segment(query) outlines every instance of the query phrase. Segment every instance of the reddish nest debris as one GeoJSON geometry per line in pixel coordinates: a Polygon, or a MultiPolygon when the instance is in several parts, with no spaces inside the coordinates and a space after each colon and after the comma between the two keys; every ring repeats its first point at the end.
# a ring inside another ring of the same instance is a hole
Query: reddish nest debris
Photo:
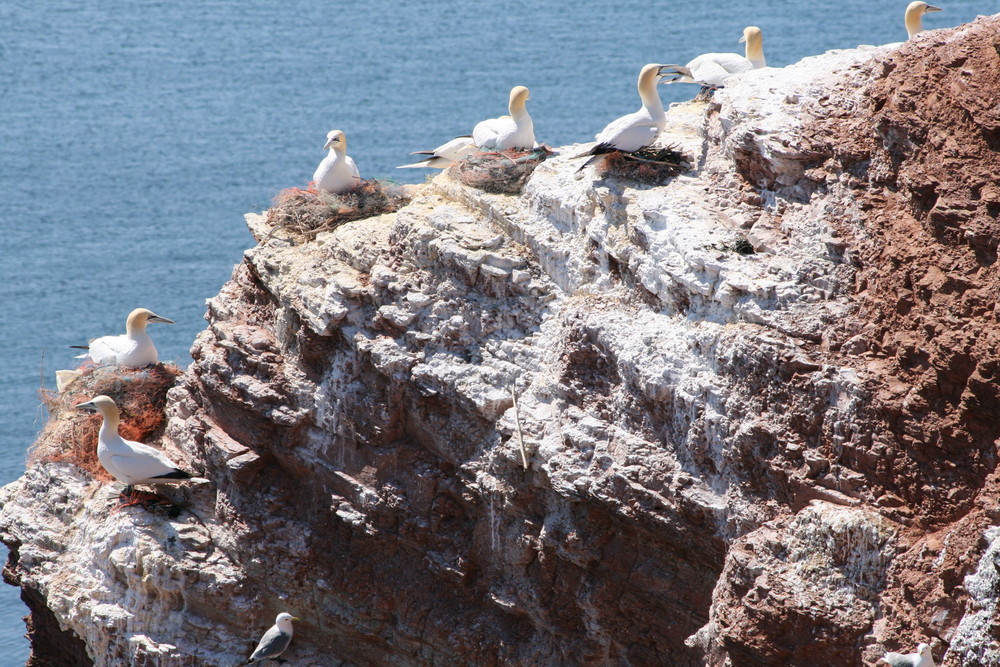
{"type": "Polygon", "coordinates": [[[140,507],[148,511],[162,514],[172,519],[178,517],[183,508],[181,505],[155,493],[134,490],[129,494],[122,493],[119,497],[119,501],[112,511],[116,512],[128,507],[140,507]]]}
{"type": "Polygon", "coordinates": [[[395,184],[366,179],[357,189],[341,194],[334,194],[316,190],[311,182],[306,190],[294,187],[283,190],[276,196],[267,214],[267,222],[272,228],[272,234],[280,229],[310,241],[320,233],[331,230],[346,222],[396,211],[409,202],[401,187],[395,184]]]}
{"type": "Polygon", "coordinates": [[[501,194],[519,194],[530,176],[539,164],[553,152],[544,145],[529,151],[480,152],[469,156],[451,167],[451,174],[462,183],[490,193],[501,194]]]}
{"type": "Polygon", "coordinates": [[[181,373],[176,365],[157,364],[146,368],[134,369],[111,366],[81,366],[82,376],[61,394],[41,389],[40,396],[50,414],[50,419],[29,456],[29,464],[47,461],[67,461],[83,469],[99,480],[110,482],[112,478],[98,461],[96,455],[97,437],[102,419],[100,415],[88,415],[76,410],[75,406],[99,395],[107,395],[115,401],[121,412],[120,432],[123,438],[141,442],[161,436],[165,423],[166,394],[181,373]]]}
{"type": "Polygon", "coordinates": [[[613,177],[651,185],[660,185],[668,179],[690,169],[690,164],[676,146],[658,149],[647,148],[631,153],[612,151],[606,154],[600,172],[603,177],[613,177]]]}

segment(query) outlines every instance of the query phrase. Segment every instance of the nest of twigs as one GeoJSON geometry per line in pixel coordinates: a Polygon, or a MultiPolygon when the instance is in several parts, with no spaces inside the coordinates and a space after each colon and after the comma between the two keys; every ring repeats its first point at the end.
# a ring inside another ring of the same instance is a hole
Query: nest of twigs
{"type": "Polygon", "coordinates": [[[76,405],[90,400],[99,395],[107,395],[115,401],[121,412],[120,433],[124,439],[142,442],[161,436],[165,425],[165,410],[167,392],[174,384],[181,371],[176,365],[157,364],[146,368],[132,369],[114,366],[84,366],[80,368],[82,375],[61,393],[40,389],[40,397],[51,415],[29,456],[29,464],[47,461],[63,461],[71,463],[84,470],[99,480],[106,481],[113,479],[98,461],[96,453],[97,438],[102,419],[100,415],[88,415],[75,409],[76,405]]]}
{"type": "Polygon", "coordinates": [[[460,161],[451,167],[452,174],[462,183],[489,193],[500,194],[519,194],[530,176],[538,165],[553,152],[543,145],[530,151],[512,151],[475,153],[460,161]]]}
{"type": "Polygon", "coordinates": [[[329,231],[346,222],[396,211],[409,201],[401,187],[392,183],[365,179],[359,187],[346,193],[334,194],[317,190],[311,185],[306,189],[294,187],[283,190],[276,196],[266,218],[268,225],[272,227],[272,234],[279,230],[307,240],[313,239],[321,232],[329,231]]]}
{"type": "Polygon", "coordinates": [[[644,148],[632,153],[612,151],[606,155],[601,168],[601,175],[613,177],[651,185],[658,185],[673,177],[690,169],[690,164],[682,153],[674,146],[664,148],[644,148]]]}

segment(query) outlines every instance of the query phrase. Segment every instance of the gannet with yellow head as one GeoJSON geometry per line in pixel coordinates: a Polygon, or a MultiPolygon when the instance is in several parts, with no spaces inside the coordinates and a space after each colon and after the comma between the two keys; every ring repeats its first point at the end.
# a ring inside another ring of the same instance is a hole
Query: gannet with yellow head
{"type": "Polygon", "coordinates": [[[118,480],[126,484],[124,494],[130,493],[134,484],[153,484],[170,483],[191,479],[191,475],[178,467],[160,451],[144,444],[123,439],[119,434],[120,416],[119,408],[111,398],[103,394],[76,406],[79,410],[90,413],[100,412],[103,418],[98,436],[97,453],[98,460],[107,471],[118,480]]]}
{"type": "Polygon", "coordinates": [[[159,316],[146,308],[137,308],[130,313],[126,322],[126,333],[123,335],[99,337],[91,340],[88,346],[70,346],[79,349],[88,349],[87,353],[78,356],[77,358],[89,358],[99,365],[116,365],[134,368],[138,368],[157,363],[158,353],[150,337],[146,332],[147,324],[157,322],[172,324],[173,321],[159,316]]]}
{"type": "Polygon", "coordinates": [[[503,151],[508,150],[531,150],[535,145],[535,138],[532,120],[526,109],[526,103],[529,99],[529,89],[523,86],[516,86],[510,90],[508,107],[510,115],[482,121],[473,128],[473,142],[481,150],[503,151]]]}
{"type": "Polygon", "coordinates": [[[923,30],[922,20],[923,14],[942,11],[942,9],[919,0],[915,0],[907,6],[904,17],[904,21],[908,34],[908,38],[911,39],[923,30]]]}
{"type": "Polygon", "coordinates": [[[745,56],[733,53],[709,53],[700,55],[683,66],[677,65],[665,65],[665,73],[674,75],[665,83],[696,83],[709,88],[717,88],[723,86],[726,79],[735,74],[766,67],[766,61],[763,51],[763,42],[762,31],[757,26],[749,26],[744,29],[740,42],[745,44],[745,56]]]}
{"type": "Polygon", "coordinates": [[[576,170],[581,170],[590,164],[601,155],[614,151],[633,152],[652,144],[666,125],[666,116],[656,87],[662,77],[661,71],[664,66],[657,64],[647,64],[641,70],[638,78],[637,87],[642,104],[641,108],[637,111],[614,120],[595,136],[597,143],[590,151],[575,157],[593,156],[576,170]]]}
{"type": "Polygon", "coordinates": [[[327,135],[327,141],[323,148],[329,151],[327,155],[320,163],[315,171],[312,179],[317,189],[328,193],[339,194],[357,188],[361,182],[360,174],[352,158],[347,155],[347,148],[346,135],[341,130],[332,130],[327,135]]]}

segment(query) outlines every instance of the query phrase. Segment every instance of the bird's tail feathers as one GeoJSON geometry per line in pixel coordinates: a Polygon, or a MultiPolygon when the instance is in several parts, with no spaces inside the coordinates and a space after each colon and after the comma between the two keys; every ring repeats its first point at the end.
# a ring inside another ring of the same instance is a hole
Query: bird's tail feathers
{"type": "Polygon", "coordinates": [[[72,346],[67,346],[71,349],[78,349],[89,350],[89,345],[70,345],[72,346]]]}

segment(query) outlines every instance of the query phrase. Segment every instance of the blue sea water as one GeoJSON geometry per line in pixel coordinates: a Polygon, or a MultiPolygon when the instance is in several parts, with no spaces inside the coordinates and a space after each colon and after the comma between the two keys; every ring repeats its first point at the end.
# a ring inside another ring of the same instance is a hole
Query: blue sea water
{"type": "MultiPolygon", "coordinates": [[[[907,1],[840,0],[835,3],[777,0],[563,2],[555,0],[340,2],[216,0],[41,0],[34,2],[1,1],[0,6],[0,387],[0,484],[16,479],[24,470],[25,452],[46,419],[36,395],[40,386],[53,387],[53,370],[73,367],[71,344],[122,330],[125,314],[140,304],[178,322],[151,329],[163,359],[187,365],[189,345],[203,325],[204,299],[215,294],[252,241],[242,222],[243,212],[263,209],[281,188],[306,184],[322,156],[327,130],[341,128],[363,176],[422,182],[425,171],[393,169],[409,160],[409,151],[432,148],[486,118],[504,114],[508,90],[517,83],[529,86],[537,137],[552,146],[591,139],[609,120],[638,108],[634,78],[646,62],[682,63],[705,51],[736,51],[745,24],[761,26],[769,65],[782,66],[829,49],[903,40],[902,13],[907,1]]],[[[23,664],[29,651],[20,617],[26,613],[14,587],[0,586],[0,665],[23,664]]],[[[946,11],[925,17],[926,28],[950,27],[998,9],[996,2],[940,0],[946,11]]],[[[697,91],[691,86],[660,87],[665,103],[689,98],[697,91]]]]}

